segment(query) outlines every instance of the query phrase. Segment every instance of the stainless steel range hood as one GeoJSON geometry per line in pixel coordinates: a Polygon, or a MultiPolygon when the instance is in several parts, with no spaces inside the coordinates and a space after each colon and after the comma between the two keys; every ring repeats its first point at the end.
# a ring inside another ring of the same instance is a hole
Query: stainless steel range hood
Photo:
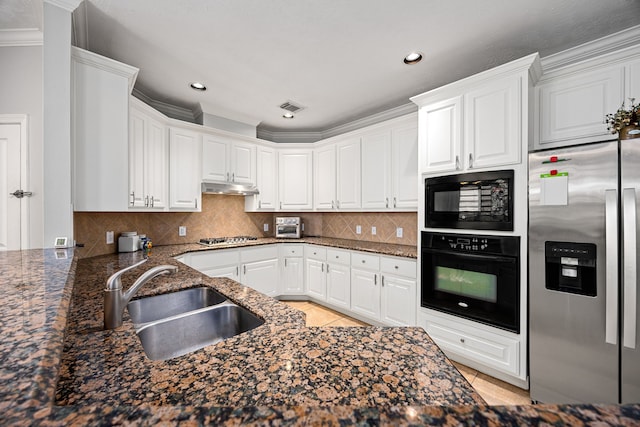
{"type": "Polygon", "coordinates": [[[215,194],[238,195],[244,196],[249,195],[254,195],[259,194],[258,189],[254,186],[249,185],[245,184],[235,183],[211,182],[204,181],[201,185],[202,193],[205,194],[215,194]]]}

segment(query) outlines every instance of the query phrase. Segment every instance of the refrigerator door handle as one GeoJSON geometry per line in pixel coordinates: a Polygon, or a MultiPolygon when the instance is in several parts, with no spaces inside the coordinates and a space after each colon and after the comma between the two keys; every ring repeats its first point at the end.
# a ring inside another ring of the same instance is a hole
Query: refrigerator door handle
{"type": "Polygon", "coordinates": [[[605,223],[606,245],[606,290],[605,301],[606,299],[605,330],[605,343],[616,345],[618,333],[618,245],[617,238],[618,234],[617,211],[617,190],[613,189],[605,190],[605,223]]]}
{"type": "Polygon", "coordinates": [[[623,220],[623,310],[623,343],[624,347],[635,349],[636,345],[636,302],[637,300],[636,287],[636,199],[635,188],[624,188],[622,198],[623,204],[622,208],[623,220]]]}

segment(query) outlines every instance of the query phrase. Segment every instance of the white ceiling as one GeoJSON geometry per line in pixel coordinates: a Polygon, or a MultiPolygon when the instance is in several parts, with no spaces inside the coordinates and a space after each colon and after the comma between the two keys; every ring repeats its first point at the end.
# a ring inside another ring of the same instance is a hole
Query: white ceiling
{"type": "MultiPolygon", "coordinates": [[[[543,57],[630,27],[640,22],[640,0],[630,0],[260,0],[85,0],[74,17],[75,31],[82,34],[84,48],[139,68],[136,89],[155,100],[195,111],[200,103],[203,112],[255,125],[270,132],[319,132],[373,114],[407,104],[409,97],[535,52],[543,57]],[[291,100],[306,107],[291,120],[283,119],[279,104],[291,100]],[[402,62],[404,55],[414,50],[422,51],[425,60],[409,67],[402,62]],[[191,81],[202,81],[209,87],[205,93],[188,88],[191,81]]],[[[11,28],[12,23],[33,27],[33,20],[22,15],[34,15],[42,21],[42,6],[39,0],[0,0],[0,28],[11,28]]]]}

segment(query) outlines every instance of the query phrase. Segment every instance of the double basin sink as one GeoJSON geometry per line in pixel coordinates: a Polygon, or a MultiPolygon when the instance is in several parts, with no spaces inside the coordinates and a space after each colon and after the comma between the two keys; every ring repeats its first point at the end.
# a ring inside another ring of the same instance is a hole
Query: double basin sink
{"type": "Polygon", "coordinates": [[[146,355],[153,360],[166,360],[186,354],[250,330],[261,325],[265,322],[246,309],[231,302],[225,297],[213,289],[206,287],[198,287],[160,295],[141,298],[128,303],[127,308],[146,355]]]}

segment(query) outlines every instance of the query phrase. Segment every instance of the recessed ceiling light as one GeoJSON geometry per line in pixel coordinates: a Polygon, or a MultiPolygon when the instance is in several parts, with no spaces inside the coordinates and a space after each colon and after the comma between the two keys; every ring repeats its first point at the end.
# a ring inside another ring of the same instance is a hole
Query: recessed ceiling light
{"type": "Polygon", "coordinates": [[[404,59],[404,63],[409,65],[419,63],[422,59],[422,54],[418,52],[410,52],[404,59]]]}
{"type": "Polygon", "coordinates": [[[199,82],[194,82],[190,84],[190,87],[196,90],[203,91],[207,90],[206,89],[206,86],[203,84],[199,82]]]}
{"type": "Polygon", "coordinates": [[[287,112],[283,114],[282,117],[288,119],[293,119],[294,117],[293,113],[287,112]]]}

